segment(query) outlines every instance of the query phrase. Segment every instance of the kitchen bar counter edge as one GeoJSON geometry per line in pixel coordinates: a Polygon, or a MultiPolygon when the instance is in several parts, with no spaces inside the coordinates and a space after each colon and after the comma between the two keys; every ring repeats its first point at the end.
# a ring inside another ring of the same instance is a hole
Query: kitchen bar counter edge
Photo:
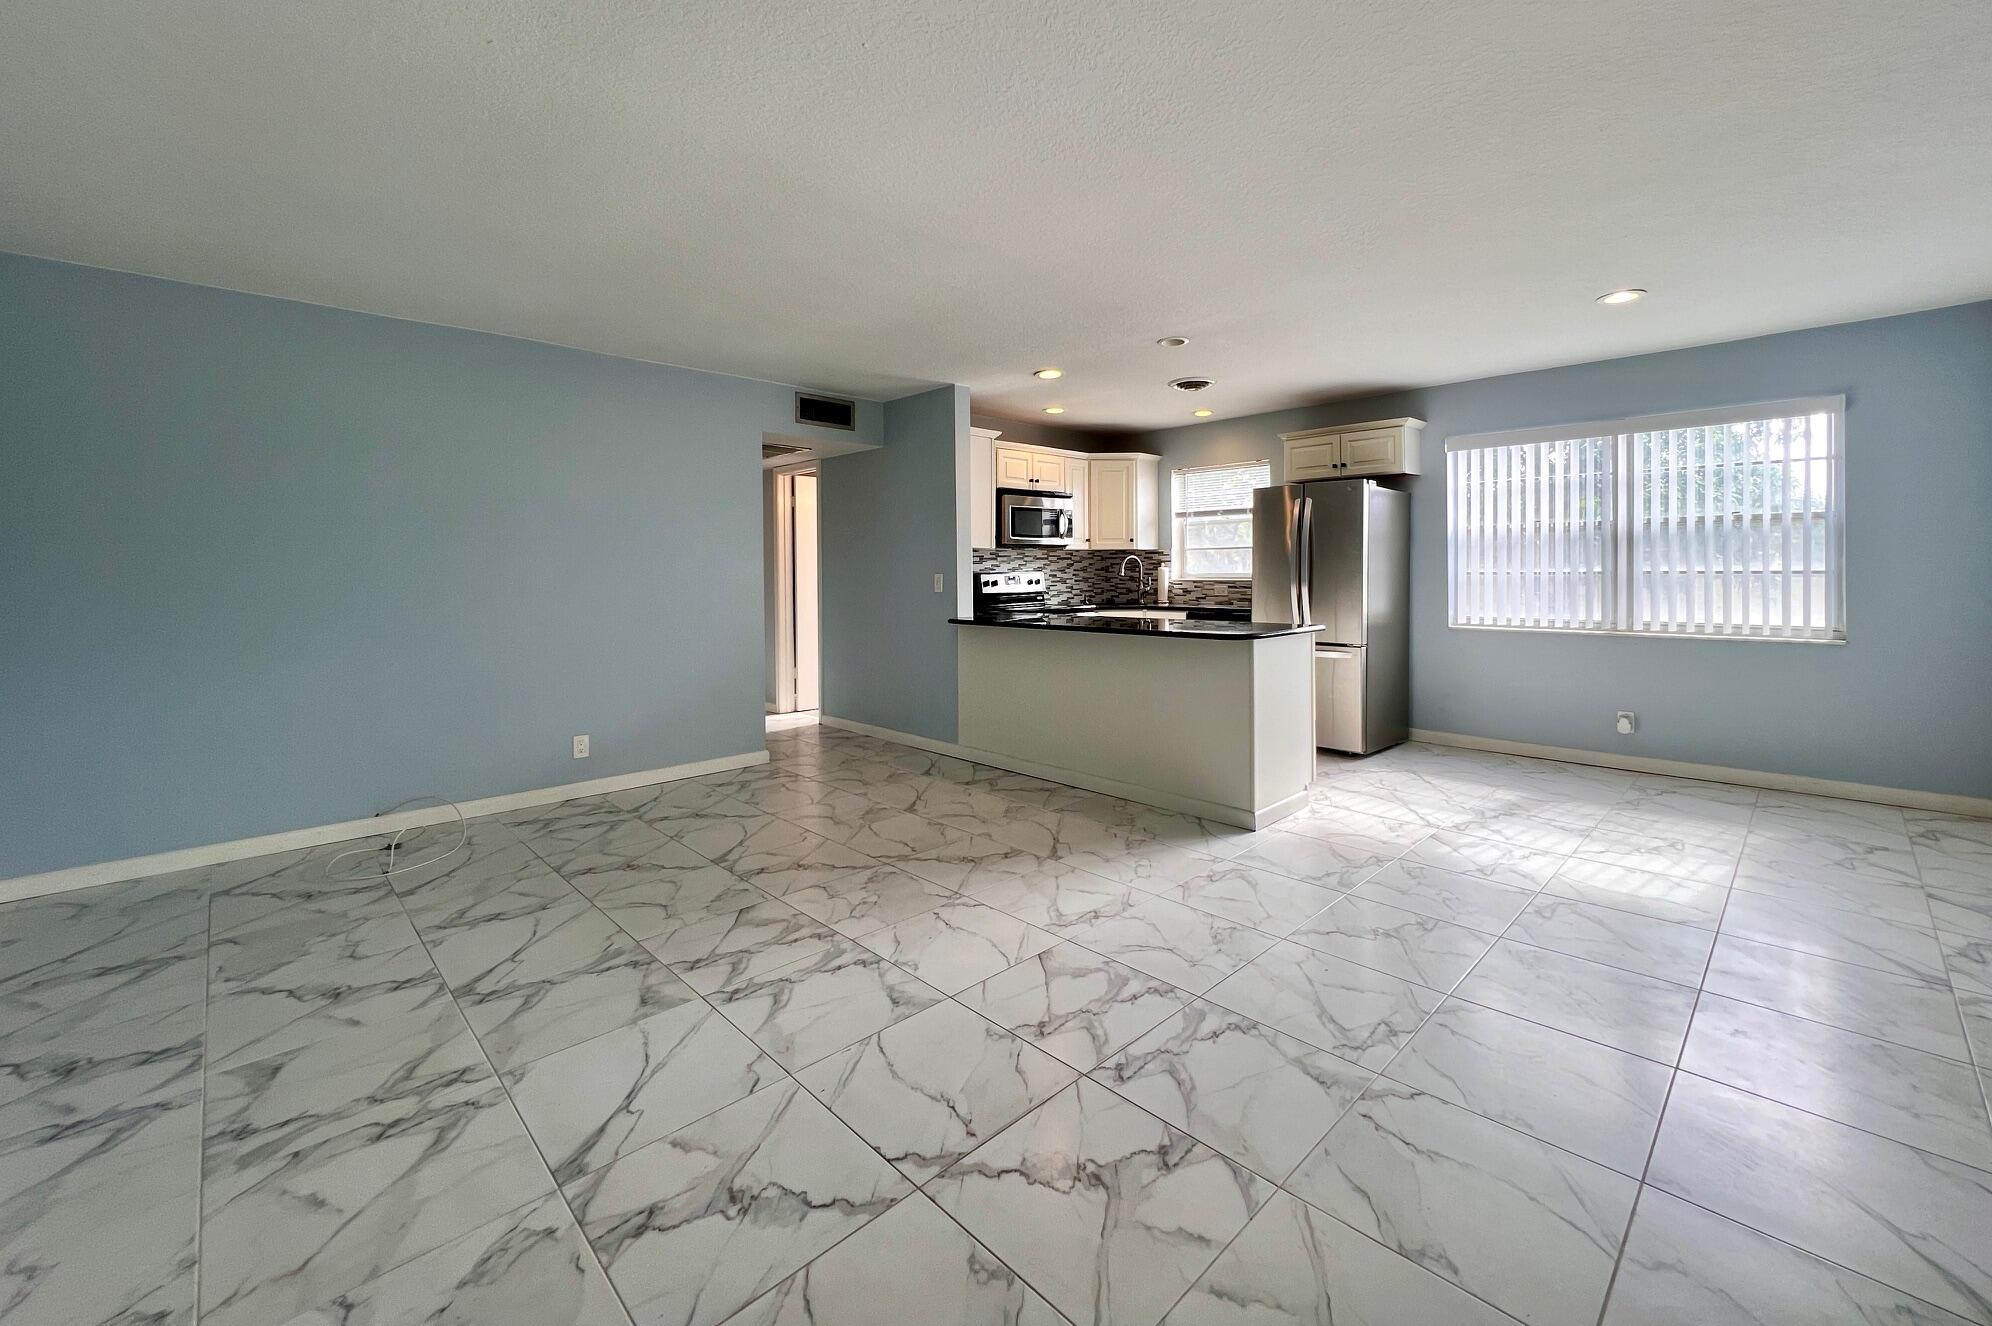
{"type": "Polygon", "coordinates": [[[1298,625],[1277,623],[1197,620],[1177,621],[1147,618],[1104,617],[1048,615],[1042,618],[1022,620],[979,620],[971,618],[949,618],[954,625],[1193,639],[1248,641],[1319,632],[1324,628],[1318,625],[1298,625]]]}

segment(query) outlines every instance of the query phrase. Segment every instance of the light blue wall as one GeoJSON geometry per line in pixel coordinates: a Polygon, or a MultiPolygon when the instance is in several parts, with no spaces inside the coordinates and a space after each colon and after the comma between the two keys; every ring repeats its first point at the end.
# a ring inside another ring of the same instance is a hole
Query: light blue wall
{"type": "Polygon", "coordinates": [[[1406,415],[1425,418],[1425,476],[1413,481],[1413,723],[1430,730],[1925,790],[1992,796],[1992,394],[1992,302],[1452,385],[1150,433],[1142,444],[1164,455],[1163,468],[1270,456],[1279,479],[1280,431],[1406,415]],[[1848,643],[1843,646],[1637,639],[1455,631],[1447,628],[1443,442],[1450,435],[1841,392],[1847,397],[1848,643]],[[1641,731],[1627,739],[1612,732],[1613,713],[1637,710],[1641,731]]]}
{"type": "Polygon", "coordinates": [[[965,491],[968,390],[951,385],[889,402],[884,407],[884,446],[880,450],[825,459],[820,468],[822,713],[951,743],[957,734],[956,627],[950,626],[968,553],[960,500],[965,491]],[[935,573],[945,575],[945,593],[933,592],[935,573]]]}
{"type": "MultiPolygon", "coordinates": [[[[0,877],[355,818],[421,792],[467,799],[751,751],[762,744],[762,528],[758,445],[764,430],[797,435],[789,387],[0,254],[0,877]],[[591,759],[569,758],[571,735],[592,736],[591,759]]],[[[879,440],[884,410],[863,404],[860,436],[879,440]]]]}

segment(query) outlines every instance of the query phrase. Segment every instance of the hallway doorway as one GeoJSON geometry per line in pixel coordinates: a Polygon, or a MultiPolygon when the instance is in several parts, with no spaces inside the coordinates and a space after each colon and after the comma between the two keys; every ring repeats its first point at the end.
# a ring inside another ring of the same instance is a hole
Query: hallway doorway
{"type": "Polygon", "coordinates": [[[818,526],[818,474],[814,466],[775,471],[771,473],[769,599],[771,650],[769,712],[783,714],[817,710],[820,697],[820,580],[818,526]]]}

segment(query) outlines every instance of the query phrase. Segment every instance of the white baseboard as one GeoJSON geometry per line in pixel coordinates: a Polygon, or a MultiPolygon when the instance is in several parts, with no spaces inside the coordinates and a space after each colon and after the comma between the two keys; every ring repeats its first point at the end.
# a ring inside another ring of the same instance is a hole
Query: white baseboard
{"type": "Polygon", "coordinates": [[[966,758],[971,758],[966,748],[955,743],[938,740],[822,713],[818,721],[820,726],[837,728],[937,753],[966,758]]]}
{"type": "MultiPolygon", "coordinates": [[[[1992,798],[1884,787],[1795,775],[1502,740],[1413,728],[1410,738],[1421,742],[1596,766],[1877,803],[1972,817],[1992,818],[1992,798]]],[[[1072,785],[1229,823],[1238,823],[1236,812],[1204,802],[1014,758],[825,714],[821,724],[1072,785]]],[[[1285,816],[1269,812],[1255,828],[1285,816]]]]}
{"type": "MultiPolygon", "coordinates": [[[[422,807],[359,819],[0,880],[0,903],[328,844],[454,820],[456,812],[447,807],[422,807]]],[[[767,750],[746,753],[458,803],[458,808],[469,818],[650,785],[768,762],[767,750]]]]}
{"type": "Polygon", "coordinates": [[[1883,787],[1803,776],[1512,741],[1413,728],[1410,734],[1413,741],[1641,772],[1876,803],[1971,817],[1992,817],[1992,798],[1883,787]]]}
{"type": "Polygon", "coordinates": [[[1304,792],[1256,815],[1241,809],[1003,754],[928,738],[824,714],[818,721],[822,724],[1051,781],[1244,828],[1261,828],[1296,812],[1308,800],[1304,792]]]}

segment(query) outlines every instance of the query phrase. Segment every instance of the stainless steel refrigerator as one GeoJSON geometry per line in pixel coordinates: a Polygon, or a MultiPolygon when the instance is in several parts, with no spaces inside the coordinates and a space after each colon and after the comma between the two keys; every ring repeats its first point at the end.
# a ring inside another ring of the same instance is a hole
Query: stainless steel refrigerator
{"type": "Polygon", "coordinates": [[[1408,494],[1369,480],[1344,479],[1272,486],[1255,492],[1253,519],[1253,620],[1323,625],[1314,649],[1316,746],[1363,755],[1407,740],[1409,733],[1408,636],[1409,528],[1408,494]]]}

